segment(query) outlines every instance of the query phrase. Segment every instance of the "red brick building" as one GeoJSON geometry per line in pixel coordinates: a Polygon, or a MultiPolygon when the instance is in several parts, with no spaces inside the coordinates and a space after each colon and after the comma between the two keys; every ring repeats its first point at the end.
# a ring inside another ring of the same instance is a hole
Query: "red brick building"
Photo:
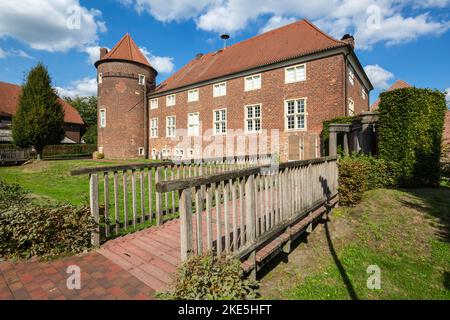
{"type": "MultiPolygon", "coordinates": [[[[3,137],[5,141],[0,141],[4,143],[9,143],[13,141],[8,128],[12,122],[12,118],[16,113],[21,92],[21,87],[17,85],[3,82],[0,82],[0,129],[8,132],[9,133],[1,137],[3,137]]],[[[81,117],[76,109],[64,100],[59,99],[59,101],[63,107],[64,115],[64,122],[65,138],[62,142],[69,143],[81,143],[81,134],[85,125],[81,117]]]]}
{"type": "Polygon", "coordinates": [[[142,54],[128,34],[109,52],[101,48],[101,58],[96,64],[98,71],[99,147],[107,158],[120,158],[151,157],[161,153],[165,157],[197,157],[220,156],[219,150],[223,150],[225,155],[236,155],[259,153],[279,153],[283,160],[294,160],[320,156],[320,136],[323,121],[339,116],[356,114],[369,110],[369,93],[373,88],[354,52],[354,38],[348,35],[339,40],[333,39],[306,20],[301,21],[267,32],[217,51],[206,54],[200,54],[160,85],[155,86],[157,73],[142,54]],[[254,140],[258,148],[254,149],[254,140]]]}

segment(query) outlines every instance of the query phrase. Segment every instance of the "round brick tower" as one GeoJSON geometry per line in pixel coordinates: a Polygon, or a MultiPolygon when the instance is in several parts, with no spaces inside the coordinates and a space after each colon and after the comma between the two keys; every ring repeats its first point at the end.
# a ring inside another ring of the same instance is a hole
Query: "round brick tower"
{"type": "Polygon", "coordinates": [[[98,89],[98,149],[104,153],[105,158],[113,159],[148,158],[148,124],[147,93],[154,90],[157,73],[144,56],[130,36],[126,34],[110,52],[105,48],[100,48],[100,59],[95,64],[97,69],[98,89]]]}

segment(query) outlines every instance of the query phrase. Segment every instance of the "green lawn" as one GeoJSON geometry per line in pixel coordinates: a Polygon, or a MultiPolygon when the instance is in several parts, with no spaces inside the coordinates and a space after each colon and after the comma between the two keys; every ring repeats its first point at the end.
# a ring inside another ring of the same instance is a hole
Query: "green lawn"
{"type": "Polygon", "coordinates": [[[393,190],[375,190],[366,193],[362,203],[355,208],[339,208],[334,211],[330,223],[317,229],[318,235],[313,233],[307,245],[300,245],[289,257],[290,263],[280,264],[262,280],[264,298],[287,299],[450,299],[450,188],[441,187],[433,189],[393,190]],[[366,285],[369,275],[366,268],[371,265],[378,265],[381,271],[381,290],[369,290],[366,285]],[[304,250],[298,258],[299,250],[304,250]]]}

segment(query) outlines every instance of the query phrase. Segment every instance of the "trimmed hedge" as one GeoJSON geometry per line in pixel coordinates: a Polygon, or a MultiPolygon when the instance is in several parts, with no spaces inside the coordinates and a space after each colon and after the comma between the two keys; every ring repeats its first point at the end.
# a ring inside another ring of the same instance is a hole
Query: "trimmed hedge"
{"type": "Polygon", "coordinates": [[[363,155],[356,155],[354,156],[345,157],[339,160],[339,184],[338,188],[340,205],[347,206],[354,206],[359,203],[364,192],[371,189],[391,187],[395,184],[395,179],[389,163],[382,159],[363,155]]]}
{"type": "Polygon", "coordinates": [[[389,163],[395,177],[396,186],[405,187],[438,186],[440,178],[439,161],[441,151],[441,142],[446,108],[445,97],[442,92],[428,89],[405,88],[382,93],[380,97],[379,114],[379,157],[389,163]]]}
{"type": "Polygon", "coordinates": [[[60,156],[67,155],[91,155],[98,148],[94,145],[84,144],[63,144],[59,145],[49,145],[44,148],[44,157],[60,156]]]}
{"type": "Polygon", "coordinates": [[[53,204],[37,205],[31,202],[26,192],[19,185],[0,182],[0,256],[8,258],[30,258],[34,256],[51,257],[82,252],[91,247],[91,233],[95,227],[95,223],[91,217],[89,208],[85,205],[80,207],[64,204],[53,204]]]}
{"type": "Polygon", "coordinates": [[[208,254],[201,256],[192,256],[179,267],[175,276],[171,291],[158,293],[157,297],[161,299],[172,300],[243,300],[254,299],[258,297],[259,282],[249,279],[244,279],[241,263],[238,259],[222,256],[215,256],[208,254]]]}

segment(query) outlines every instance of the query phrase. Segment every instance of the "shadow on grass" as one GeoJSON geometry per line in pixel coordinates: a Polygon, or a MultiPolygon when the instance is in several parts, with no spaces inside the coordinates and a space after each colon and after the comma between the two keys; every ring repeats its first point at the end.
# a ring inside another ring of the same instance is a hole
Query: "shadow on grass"
{"type": "Polygon", "coordinates": [[[411,195],[416,198],[421,200],[421,204],[413,200],[401,199],[399,200],[401,204],[430,216],[438,219],[438,225],[435,226],[436,230],[436,234],[441,241],[450,242],[450,188],[442,187],[437,188],[404,189],[403,191],[411,195]]]}

